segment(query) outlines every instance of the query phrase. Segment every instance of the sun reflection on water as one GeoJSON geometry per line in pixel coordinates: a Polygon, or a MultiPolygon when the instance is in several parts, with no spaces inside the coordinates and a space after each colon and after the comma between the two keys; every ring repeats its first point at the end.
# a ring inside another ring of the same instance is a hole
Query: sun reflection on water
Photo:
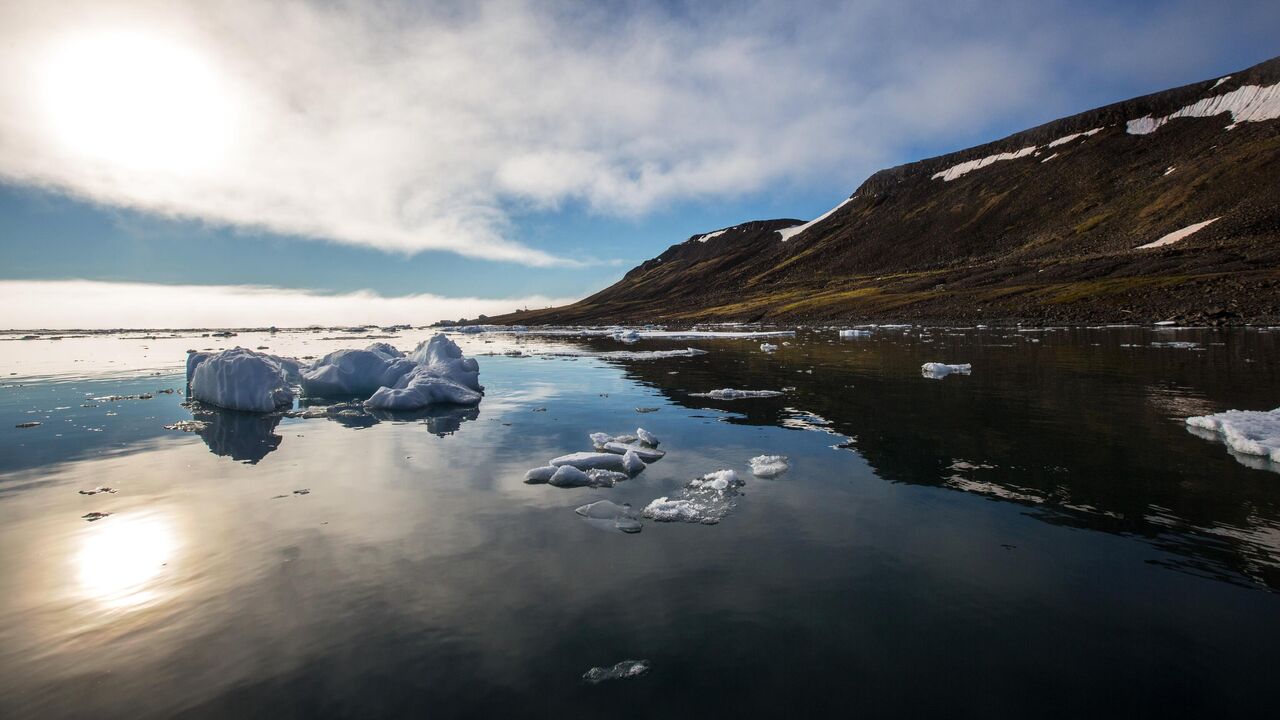
{"type": "Polygon", "coordinates": [[[170,518],[156,513],[135,516],[117,515],[86,529],[77,558],[78,576],[82,592],[110,609],[132,608],[152,602],[159,596],[158,580],[165,565],[173,556],[178,546],[177,534],[170,518]]]}

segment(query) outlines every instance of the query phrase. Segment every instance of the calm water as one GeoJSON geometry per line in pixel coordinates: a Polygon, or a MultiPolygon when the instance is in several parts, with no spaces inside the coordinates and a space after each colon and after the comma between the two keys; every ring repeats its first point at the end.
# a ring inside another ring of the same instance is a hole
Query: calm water
{"type": "MultiPolygon", "coordinates": [[[[760,353],[758,340],[643,341],[627,347],[609,339],[459,336],[465,351],[479,357],[487,395],[478,410],[403,418],[298,419],[218,413],[200,435],[163,429],[192,413],[181,405],[185,350],[240,345],[301,357],[371,342],[321,333],[242,334],[235,338],[103,336],[0,343],[0,717],[623,717],[830,716],[1073,717],[1259,716],[1280,703],[1280,470],[1188,433],[1181,418],[1231,408],[1280,407],[1280,332],[1119,330],[880,330],[868,339],[836,340],[834,332],[803,333],[773,355],[760,353]],[[736,469],[748,482],[736,507],[718,526],[646,523],[638,536],[605,531],[576,516],[573,508],[601,497],[638,507],[720,467],[736,469]],[[590,449],[587,433],[632,431],[640,425],[660,436],[668,456],[613,489],[564,489],[523,483],[524,471],[562,453],[590,449]],[[591,686],[579,679],[587,669],[628,659],[650,660],[648,675],[591,686]],[[592,352],[686,348],[708,349],[703,356],[648,360],[601,359],[592,352]],[[719,402],[689,395],[721,387],[788,390],[779,398],[719,402]],[[746,462],[761,453],[788,455],[791,471],[772,481],[750,477],[746,462]],[[918,369],[925,361],[972,362],[974,374],[927,380],[918,369]],[[1199,343],[1197,348],[1152,346],[1172,340],[1199,343]],[[118,492],[80,495],[103,485],[118,492]]],[[[413,330],[388,341],[406,350],[428,334],[413,330]]]]}

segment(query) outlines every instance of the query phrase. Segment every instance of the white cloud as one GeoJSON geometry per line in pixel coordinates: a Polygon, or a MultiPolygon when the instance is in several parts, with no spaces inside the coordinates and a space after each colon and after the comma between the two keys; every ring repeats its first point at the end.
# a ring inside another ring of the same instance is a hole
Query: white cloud
{"type": "Polygon", "coordinates": [[[0,281],[0,328],[17,329],[60,328],[94,329],[111,328],[274,327],[304,327],[309,325],[428,324],[438,320],[499,314],[526,307],[534,309],[569,303],[572,299],[537,296],[509,299],[461,298],[424,294],[384,297],[371,291],[337,294],[271,287],[224,285],[174,285],[76,280],[55,281],[0,281]]]}
{"type": "Polygon", "coordinates": [[[848,188],[917,143],[967,137],[1012,112],[1047,121],[1061,109],[1060,65],[1122,77],[1127,66],[1149,73],[1152,55],[1166,59],[1203,35],[1222,36],[1214,23],[1263,28],[1265,22],[1236,23],[1232,13],[1209,13],[1202,23],[1169,23],[1195,5],[1165,4],[1144,13],[1152,30],[1112,31],[1105,10],[1066,3],[914,2],[693,4],[674,12],[645,7],[521,2],[436,3],[195,0],[9,1],[0,6],[0,178],[57,189],[109,205],[401,252],[436,250],[539,266],[576,263],[518,242],[512,213],[579,202],[595,213],[635,217],[683,199],[705,200],[789,187],[848,188]],[[1144,48],[1141,58],[1116,57],[1115,47],[1144,48]]]}

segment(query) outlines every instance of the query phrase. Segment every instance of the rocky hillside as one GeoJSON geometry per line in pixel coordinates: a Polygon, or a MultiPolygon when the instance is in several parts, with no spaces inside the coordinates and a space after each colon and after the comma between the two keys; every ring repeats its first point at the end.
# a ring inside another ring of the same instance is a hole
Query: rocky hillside
{"type": "Polygon", "coordinates": [[[877,172],[834,210],[814,221],[784,220],[755,221],[692,237],[632,270],[618,283],[571,306],[505,316],[497,321],[530,323],[865,320],[1090,322],[1095,321],[1280,322],[1280,61],[1280,57],[1240,72],[1084,112],[974,148],[877,172]]]}

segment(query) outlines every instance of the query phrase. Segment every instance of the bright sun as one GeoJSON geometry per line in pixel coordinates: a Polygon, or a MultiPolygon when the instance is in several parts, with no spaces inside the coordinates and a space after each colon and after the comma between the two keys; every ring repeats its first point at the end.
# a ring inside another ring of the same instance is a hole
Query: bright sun
{"type": "Polygon", "coordinates": [[[137,32],[119,31],[69,37],[56,47],[48,62],[42,88],[51,129],[65,151],[83,160],[102,162],[121,169],[183,173],[201,173],[216,165],[228,148],[233,130],[232,103],[224,84],[201,54],[177,42],[137,32]]]}

